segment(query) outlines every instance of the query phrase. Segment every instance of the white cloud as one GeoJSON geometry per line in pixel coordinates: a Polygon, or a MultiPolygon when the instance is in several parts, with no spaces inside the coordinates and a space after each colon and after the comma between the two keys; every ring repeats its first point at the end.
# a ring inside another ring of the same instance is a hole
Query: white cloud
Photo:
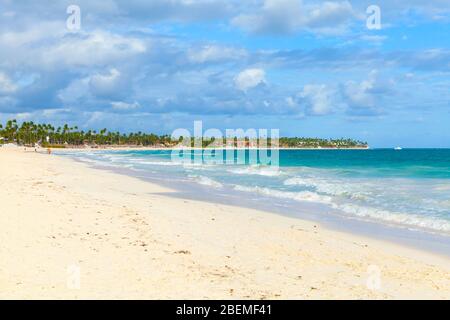
{"type": "Polygon", "coordinates": [[[122,61],[138,54],[144,53],[147,49],[145,44],[142,40],[135,38],[123,36],[102,31],[97,31],[82,35],[67,35],[61,39],[54,45],[52,45],[47,48],[40,50],[41,55],[40,58],[43,64],[48,66],[63,65],[68,65],[77,67],[99,65],[106,65],[115,61],[122,61]]]}
{"type": "Polygon", "coordinates": [[[71,111],[71,109],[67,108],[63,108],[59,109],[45,109],[41,112],[43,117],[53,118],[54,117],[59,114],[66,113],[72,112],[71,111]]]}
{"type": "Polygon", "coordinates": [[[359,38],[363,41],[371,42],[377,44],[381,44],[386,40],[389,38],[387,36],[373,35],[363,35],[359,38]]]}
{"type": "Polygon", "coordinates": [[[226,47],[215,45],[206,45],[199,49],[197,48],[191,48],[188,52],[188,60],[195,63],[216,62],[227,60],[235,60],[244,58],[247,56],[247,52],[245,50],[241,49],[226,47]]]}
{"type": "Polygon", "coordinates": [[[349,81],[344,84],[342,91],[343,98],[349,108],[348,112],[363,115],[367,115],[380,113],[381,109],[380,101],[382,97],[393,92],[393,88],[396,83],[392,80],[382,80],[379,78],[377,70],[373,70],[369,73],[368,78],[358,83],[354,81],[349,81]]]}
{"type": "Polygon", "coordinates": [[[102,66],[134,57],[147,51],[147,44],[144,40],[131,36],[126,36],[99,30],[87,32],[69,33],[62,22],[45,21],[22,30],[0,32],[0,60],[5,65],[12,67],[30,66],[35,68],[52,70],[70,67],[102,66]]]}
{"type": "Polygon", "coordinates": [[[356,15],[349,1],[329,1],[318,3],[309,3],[305,4],[300,0],[265,0],[262,6],[259,10],[254,10],[247,14],[241,14],[232,19],[232,24],[241,28],[250,33],[257,33],[287,34],[304,30],[308,30],[320,33],[340,33],[345,30],[350,21],[354,19],[356,15]]]}
{"type": "Polygon", "coordinates": [[[65,32],[64,24],[61,22],[47,21],[43,21],[37,25],[31,26],[23,30],[5,30],[0,33],[0,44],[4,50],[9,48],[13,49],[18,48],[25,45],[40,44],[38,43],[44,40],[48,40],[47,41],[56,37],[62,37],[65,32]]]}
{"type": "Polygon", "coordinates": [[[140,107],[140,104],[137,102],[132,103],[128,103],[120,101],[113,101],[115,102],[111,102],[111,105],[114,110],[131,110],[136,109],[140,107]]]}
{"type": "Polygon", "coordinates": [[[293,108],[297,107],[297,104],[293,97],[287,97],[285,100],[286,104],[291,108],[293,108]]]}
{"type": "Polygon", "coordinates": [[[375,107],[375,101],[374,96],[369,93],[373,85],[373,80],[365,80],[360,83],[357,83],[353,81],[349,81],[345,84],[344,89],[345,96],[350,106],[354,107],[365,108],[371,108],[375,107]]]}
{"type": "Polygon", "coordinates": [[[89,83],[90,88],[92,92],[96,95],[102,96],[103,95],[107,95],[116,94],[118,90],[122,89],[120,87],[121,73],[117,69],[113,68],[106,74],[97,74],[91,77],[89,83]]]}
{"type": "Polygon", "coordinates": [[[263,69],[255,68],[251,68],[244,70],[237,75],[234,80],[237,88],[243,91],[247,91],[247,90],[255,87],[266,82],[265,77],[265,72],[263,69]]]}
{"type": "MultiPolygon", "coordinates": [[[[348,110],[352,113],[373,113],[378,109],[390,83],[381,81],[377,76],[367,76],[366,70],[373,68],[387,69],[396,78],[395,72],[430,71],[446,72],[450,69],[449,51],[444,48],[424,49],[385,50],[354,46],[322,37],[316,38],[312,51],[295,46],[285,46],[285,40],[271,42],[269,38],[255,38],[238,34],[228,26],[230,15],[212,18],[207,9],[209,0],[132,1],[106,0],[102,2],[79,0],[83,16],[82,29],[77,33],[68,33],[65,27],[65,11],[51,0],[43,0],[45,5],[24,0],[19,2],[6,1],[11,5],[6,11],[28,12],[24,15],[0,19],[0,67],[10,78],[0,75],[0,110],[17,112],[46,108],[71,108],[76,113],[84,110],[110,112],[115,114],[138,108],[143,112],[182,112],[194,114],[290,114],[319,115],[348,110]],[[198,37],[189,33],[191,21],[212,21],[208,38],[214,41],[198,43],[198,37]],[[169,23],[150,30],[148,21],[183,21],[183,29],[169,23]],[[265,70],[273,70],[274,76],[267,85],[265,70]],[[318,81],[318,85],[303,85],[305,81],[318,81]]],[[[304,30],[323,33],[343,30],[349,25],[355,31],[342,39],[361,39],[382,45],[387,36],[369,32],[362,32],[351,22],[361,18],[354,11],[365,13],[364,2],[339,0],[329,1],[303,0],[252,0],[248,1],[226,1],[233,8],[233,22],[248,32],[285,34],[304,30]]],[[[383,11],[398,12],[399,7],[409,8],[405,1],[399,0],[395,5],[396,10],[383,6],[383,11]]],[[[444,102],[446,95],[436,95],[432,81],[428,81],[430,86],[426,94],[435,96],[444,102]]],[[[429,0],[425,6],[432,7],[431,3],[445,5],[449,0],[429,0]]],[[[429,99],[425,94],[423,100],[415,99],[417,104],[429,99]]],[[[417,8],[420,0],[413,0],[417,8]]],[[[361,29],[366,24],[361,20],[361,29]]],[[[404,101],[396,100],[400,106],[404,101]]]]}
{"type": "Polygon", "coordinates": [[[87,101],[92,102],[97,97],[108,100],[112,100],[121,98],[124,95],[129,93],[128,89],[125,85],[126,80],[119,70],[112,68],[102,73],[96,73],[92,75],[73,80],[69,85],[58,92],[57,97],[63,104],[74,105],[86,104],[87,101]]]}
{"type": "Polygon", "coordinates": [[[81,99],[89,97],[89,84],[90,78],[83,78],[81,79],[76,79],[71,82],[68,86],[61,90],[57,94],[57,98],[64,104],[69,104],[80,103],[81,99]]]}
{"type": "Polygon", "coordinates": [[[305,8],[308,13],[306,21],[305,27],[317,33],[334,34],[339,34],[346,31],[350,22],[355,19],[357,15],[349,1],[344,1],[336,2],[326,1],[317,5],[308,6],[305,8]]]}
{"type": "Polygon", "coordinates": [[[3,112],[11,112],[15,107],[17,103],[17,100],[8,96],[5,96],[1,97],[0,95],[0,114],[3,112]]]}
{"type": "Polygon", "coordinates": [[[0,94],[9,94],[14,93],[17,89],[17,87],[9,77],[5,73],[1,72],[0,73],[0,94]]]}
{"type": "Polygon", "coordinates": [[[304,86],[303,90],[299,94],[299,98],[301,102],[304,106],[307,114],[316,115],[324,115],[329,114],[332,110],[332,96],[334,93],[332,89],[325,85],[315,85],[309,84],[304,86]]]}
{"type": "Polygon", "coordinates": [[[236,17],[232,21],[231,23],[251,33],[263,33],[267,32],[272,33],[289,33],[295,30],[297,25],[302,23],[302,22],[301,1],[295,0],[265,0],[258,13],[242,14],[236,17]]]}
{"type": "Polygon", "coordinates": [[[120,12],[128,14],[145,21],[174,21],[178,22],[195,21],[204,21],[223,18],[225,16],[229,15],[236,5],[235,2],[227,0],[150,0],[136,0],[130,1],[114,0],[120,12]]]}

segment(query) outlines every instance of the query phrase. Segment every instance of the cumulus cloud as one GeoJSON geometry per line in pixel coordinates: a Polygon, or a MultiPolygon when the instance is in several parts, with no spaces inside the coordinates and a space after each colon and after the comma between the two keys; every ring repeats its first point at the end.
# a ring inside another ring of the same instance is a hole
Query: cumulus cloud
{"type": "Polygon", "coordinates": [[[264,34],[288,34],[304,30],[308,30],[321,33],[325,32],[330,33],[342,32],[356,15],[353,10],[351,3],[348,1],[331,2],[331,1],[304,4],[302,0],[265,0],[258,11],[239,15],[232,19],[232,24],[241,28],[249,33],[264,34]]]}
{"type": "Polygon", "coordinates": [[[111,102],[111,105],[114,110],[124,111],[131,110],[139,109],[140,105],[138,102],[128,103],[121,101],[113,101],[115,102],[111,102]]]}
{"type": "Polygon", "coordinates": [[[66,31],[64,27],[63,21],[43,21],[37,25],[32,26],[28,26],[28,25],[24,28],[13,29],[9,30],[6,27],[3,32],[0,33],[0,44],[6,49],[10,48],[15,49],[21,48],[23,46],[29,46],[38,44],[42,41],[51,39],[57,37],[62,37],[66,31]]]}
{"type": "Polygon", "coordinates": [[[289,112],[303,116],[322,116],[331,114],[336,112],[345,111],[347,114],[355,116],[375,116],[387,112],[385,104],[388,99],[396,94],[396,82],[392,79],[382,78],[377,70],[371,70],[368,75],[367,78],[359,82],[355,81],[347,81],[333,85],[325,84],[310,84],[304,85],[301,91],[294,95],[285,98],[284,103],[289,112]]]}
{"type": "Polygon", "coordinates": [[[239,90],[246,91],[259,85],[262,84],[266,83],[265,76],[265,72],[263,69],[257,68],[250,68],[242,71],[235,77],[234,81],[236,86],[239,90]]]}
{"type": "MultiPolygon", "coordinates": [[[[367,1],[260,0],[246,1],[129,0],[77,1],[82,9],[82,29],[74,34],[65,29],[66,7],[71,1],[0,1],[6,8],[0,18],[0,112],[30,113],[40,110],[55,110],[41,115],[51,117],[75,117],[88,113],[96,119],[113,114],[125,114],[129,117],[143,113],[162,114],[170,112],[204,116],[208,114],[223,115],[250,114],[323,116],[345,111],[353,115],[376,115],[383,111],[387,97],[392,98],[399,86],[412,85],[425,78],[435,80],[434,74],[450,72],[450,54],[447,48],[411,49],[400,51],[387,50],[384,45],[395,38],[395,34],[355,32],[354,21],[366,26],[359,13],[365,13],[367,1]],[[366,73],[373,68],[388,72],[405,74],[411,71],[418,75],[408,84],[386,80],[375,72],[366,73]],[[263,37],[268,35],[296,35],[308,30],[319,36],[299,35],[299,43],[263,37]],[[201,37],[191,36],[198,26],[209,28],[201,37]],[[357,47],[361,40],[380,44],[357,47]],[[270,81],[266,80],[266,70],[270,70],[270,81]],[[59,114],[57,109],[73,111],[59,114]],[[336,39],[350,40],[336,44],[336,39]],[[303,39],[308,49],[303,50],[303,39]],[[340,37],[329,36],[338,32],[340,37]]],[[[432,15],[443,15],[449,7],[447,0],[413,1],[409,7],[405,1],[380,1],[384,18],[407,9],[432,15]]],[[[430,80],[421,88],[428,88],[429,95],[436,93],[430,80]]],[[[442,93],[449,85],[444,82],[439,84],[442,93]]],[[[313,119],[320,122],[327,117],[313,119]]]]}
{"type": "MultiPolygon", "coordinates": [[[[62,102],[63,105],[77,105],[81,109],[86,109],[94,106],[97,108],[107,108],[121,98],[130,94],[130,90],[127,86],[127,79],[120,71],[115,68],[111,68],[111,69],[89,75],[82,78],[76,79],[71,82],[65,87],[57,92],[57,99],[62,102]]],[[[120,109],[120,105],[112,105],[117,107],[117,109],[120,109]]]]}
{"type": "Polygon", "coordinates": [[[300,100],[305,104],[306,113],[313,115],[326,115],[332,111],[332,98],[333,92],[328,86],[324,85],[305,85],[302,91],[299,95],[300,100]]]}
{"type": "Polygon", "coordinates": [[[169,0],[154,0],[150,1],[146,0],[131,0],[127,1],[115,0],[106,0],[105,2],[110,4],[110,7],[114,7],[116,14],[121,17],[126,16],[132,16],[138,19],[148,22],[170,21],[175,22],[210,21],[214,19],[219,19],[229,15],[235,10],[236,2],[227,0],[169,0]]]}
{"type": "Polygon", "coordinates": [[[336,90],[335,88],[325,84],[308,84],[303,87],[301,91],[294,95],[286,98],[285,101],[288,111],[302,116],[310,115],[315,116],[322,116],[334,112],[338,103],[336,95],[336,90]]]}
{"type": "Polygon", "coordinates": [[[302,18],[301,5],[300,1],[296,0],[265,0],[261,8],[259,9],[257,14],[253,13],[239,15],[232,19],[232,23],[250,33],[269,33],[274,34],[290,33],[294,31],[302,18]]]}
{"type": "Polygon", "coordinates": [[[104,74],[97,74],[91,77],[89,84],[92,92],[96,95],[104,96],[108,96],[112,95],[122,88],[120,88],[121,73],[117,69],[111,68],[108,73],[104,74]]]}
{"type": "Polygon", "coordinates": [[[116,61],[121,61],[146,51],[146,45],[142,40],[130,37],[127,37],[102,31],[95,31],[90,33],[78,35],[79,34],[72,35],[68,34],[56,43],[40,51],[41,53],[38,57],[44,65],[53,66],[56,64],[68,65],[78,67],[98,65],[97,66],[107,65],[116,61]]]}
{"type": "Polygon", "coordinates": [[[6,30],[0,33],[0,58],[3,64],[11,68],[30,67],[43,70],[55,70],[70,67],[83,67],[104,66],[115,62],[137,57],[147,51],[147,44],[141,39],[131,36],[121,35],[102,30],[97,30],[75,33],[71,33],[66,30],[64,24],[60,22],[46,22],[29,26],[24,30],[6,30]]]}
{"type": "Polygon", "coordinates": [[[17,100],[11,97],[5,96],[0,96],[0,116],[2,112],[3,113],[10,113],[16,111],[17,100]]]}
{"type": "MultiPolygon", "coordinates": [[[[174,22],[183,22],[210,21],[214,19],[220,19],[233,14],[239,5],[239,1],[221,0],[131,0],[126,1],[120,0],[103,0],[99,1],[85,0],[77,0],[75,3],[82,8],[83,17],[83,24],[108,24],[111,20],[120,21],[128,23],[149,23],[165,21],[174,22]]],[[[50,19],[63,15],[68,5],[74,4],[74,1],[70,0],[53,1],[51,0],[42,0],[38,2],[32,0],[10,1],[6,0],[1,3],[4,8],[2,11],[11,16],[18,15],[17,12],[27,12],[28,16],[40,15],[41,18],[50,19]]]]}
{"type": "Polygon", "coordinates": [[[17,87],[14,83],[9,77],[9,76],[2,72],[0,72],[0,94],[9,94],[15,92],[17,89],[17,87]]]}
{"type": "Polygon", "coordinates": [[[383,110],[382,105],[381,104],[385,95],[392,94],[395,83],[392,79],[386,80],[379,79],[378,71],[372,70],[369,74],[368,78],[360,82],[348,81],[342,86],[342,94],[345,102],[348,106],[348,113],[356,115],[373,115],[380,114],[383,110]]]}
{"type": "Polygon", "coordinates": [[[188,52],[188,61],[195,63],[220,62],[230,60],[236,60],[241,59],[247,57],[247,53],[246,50],[239,48],[235,48],[216,45],[206,45],[199,48],[191,48],[188,52]]]}
{"type": "Polygon", "coordinates": [[[400,65],[418,70],[439,71],[450,71],[450,50],[442,48],[433,48],[429,49],[419,50],[413,52],[409,51],[404,51],[392,53],[388,56],[391,60],[400,65]]]}
{"type": "Polygon", "coordinates": [[[317,6],[308,7],[309,11],[309,16],[306,20],[306,27],[314,31],[322,33],[328,33],[332,34],[345,32],[350,22],[355,19],[357,15],[354,10],[351,3],[347,1],[334,2],[326,1],[317,6]]]}
{"type": "Polygon", "coordinates": [[[90,99],[89,84],[90,78],[86,77],[88,78],[76,79],[70,83],[64,88],[60,89],[56,94],[58,99],[63,105],[67,105],[80,104],[84,100],[90,99]]]}

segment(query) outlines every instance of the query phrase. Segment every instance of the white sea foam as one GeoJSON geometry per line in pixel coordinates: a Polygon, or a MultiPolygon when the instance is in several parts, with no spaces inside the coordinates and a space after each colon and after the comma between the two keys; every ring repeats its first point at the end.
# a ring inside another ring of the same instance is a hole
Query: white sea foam
{"type": "Polygon", "coordinates": [[[196,182],[202,185],[210,186],[216,188],[222,188],[223,186],[222,184],[212,179],[205,176],[197,175],[189,175],[188,177],[195,181],[196,182]]]}
{"type": "Polygon", "coordinates": [[[253,175],[258,175],[271,177],[278,176],[282,174],[282,173],[283,172],[278,169],[280,168],[255,165],[256,166],[250,166],[238,168],[230,169],[227,171],[234,174],[253,175]]]}
{"type": "Polygon", "coordinates": [[[115,160],[109,161],[104,161],[95,159],[87,158],[80,158],[81,161],[94,164],[95,165],[106,167],[110,167],[121,168],[125,167],[126,168],[134,168],[134,167],[133,163],[125,163],[122,161],[115,160]]]}
{"type": "Polygon", "coordinates": [[[450,221],[433,217],[427,217],[427,216],[410,213],[393,212],[386,210],[350,204],[333,204],[332,207],[342,211],[353,216],[388,222],[392,223],[396,225],[400,225],[414,229],[424,229],[444,232],[449,234],[450,230],[450,221]]]}
{"type": "Polygon", "coordinates": [[[285,180],[283,183],[284,185],[289,186],[297,185],[304,186],[310,186],[312,185],[303,178],[297,177],[293,177],[295,178],[290,178],[285,180]]]}
{"type": "Polygon", "coordinates": [[[434,190],[439,191],[450,191],[450,184],[446,184],[444,185],[439,185],[434,187],[434,190]]]}
{"type": "Polygon", "coordinates": [[[316,193],[307,191],[295,192],[282,191],[269,188],[261,187],[257,186],[247,187],[248,186],[235,185],[233,190],[239,191],[250,192],[263,195],[275,197],[277,198],[288,199],[299,201],[307,201],[327,203],[331,203],[331,197],[325,196],[320,195],[316,193]]]}
{"type": "Polygon", "coordinates": [[[138,164],[150,165],[157,166],[179,166],[182,164],[180,163],[168,161],[155,161],[137,160],[133,160],[138,164]]]}
{"type": "Polygon", "coordinates": [[[300,186],[313,188],[317,192],[331,196],[338,196],[345,197],[350,199],[359,200],[366,199],[370,194],[370,189],[374,186],[369,186],[367,183],[359,182],[355,184],[346,183],[340,180],[327,180],[320,178],[306,178],[294,177],[286,180],[282,183],[286,186],[300,186]]]}
{"type": "Polygon", "coordinates": [[[389,223],[406,227],[412,229],[426,229],[430,231],[437,231],[446,233],[450,233],[450,221],[433,217],[429,217],[422,215],[397,212],[346,203],[335,203],[333,197],[319,194],[314,192],[306,191],[297,192],[276,190],[257,186],[248,187],[235,184],[234,189],[238,191],[244,191],[283,199],[287,199],[301,202],[306,201],[325,204],[350,216],[371,220],[383,221],[389,223]]]}

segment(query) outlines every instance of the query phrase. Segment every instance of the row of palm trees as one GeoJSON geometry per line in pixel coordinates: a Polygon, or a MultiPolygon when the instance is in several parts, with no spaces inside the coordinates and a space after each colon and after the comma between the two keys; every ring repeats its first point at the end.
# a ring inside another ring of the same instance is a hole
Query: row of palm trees
{"type": "MultiPolygon", "coordinates": [[[[56,128],[50,124],[37,124],[33,122],[22,122],[19,127],[17,120],[9,120],[4,127],[1,123],[0,126],[0,143],[16,143],[20,145],[33,145],[37,143],[45,147],[54,147],[90,145],[91,146],[99,145],[103,146],[108,145],[154,146],[165,146],[170,147],[180,142],[182,138],[173,141],[169,135],[146,134],[141,132],[125,134],[115,131],[108,131],[106,128],[99,131],[91,130],[85,131],[79,130],[77,126],[71,127],[67,124],[56,128]]],[[[316,148],[366,148],[368,143],[350,139],[327,139],[296,137],[283,137],[279,139],[279,147],[316,148]]],[[[258,139],[252,140],[246,138],[244,142],[246,146],[258,145],[258,139]]],[[[202,139],[202,144],[204,147],[212,143],[215,139],[202,139]]],[[[238,139],[234,137],[234,144],[239,146],[238,139]]],[[[194,146],[195,139],[191,137],[191,145],[194,146]]],[[[269,139],[268,146],[272,143],[269,139]]]]}
{"type": "Polygon", "coordinates": [[[169,135],[145,134],[141,132],[125,134],[118,132],[108,131],[106,128],[99,131],[93,130],[84,131],[79,130],[77,126],[71,127],[67,124],[56,128],[49,124],[36,124],[32,121],[28,122],[24,122],[19,126],[16,120],[9,120],[4,127],[0,123],[0,142],[7,143],[16,143],[22,145],[33,145],[38,143],[44,146],[58,146],[71,145],[75,146],[86,145],[140,145],[144,146],[157,145],[168,146],[174,144],[169,135]]]}
{"type": "Polygon", "coordinates": [[[335,139],[306,138],[304,137],[293,137],[285,138],[281,137],[280,140],[280,145],[287,147],[296,148],[349,148],[367,148],[368,144],[367,142],[345,138],[335,139]]]}

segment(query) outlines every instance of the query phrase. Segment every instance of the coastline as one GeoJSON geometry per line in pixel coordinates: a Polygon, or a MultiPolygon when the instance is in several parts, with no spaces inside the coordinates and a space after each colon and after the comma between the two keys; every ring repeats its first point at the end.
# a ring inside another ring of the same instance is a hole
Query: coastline
{"type": "Polygon", "coordinates": [[[390,220],[384,220],[367,217],[362,218],[332,207],[325,203],[320,202],[310,202],[306,200],[299,202],[292,199],[288,200],[284,199],[283,204],[279,204],[279,197],[259,193],[255,196],[253,192],[243,192],[231,186],[224,187],[221,183],[202,175],[188,175],[193,180],[185,179],[179,176],[169,176],[148,168],[148,171],[131,169],[127,166],[115,166],[114,163],[102,162],[97,163],[80,159],[77,154],[63,153],[64,157],[68,156],[73,160],[87,165],[92,168],[137,178],[143,181],[159,185],[174,191],[169,196],[181,199],[194,200],[217,204],[222,204],[272,213],[288,217],[321,224],[328,229],[398,244],[411,248],[432,253],[450,258],[450,234],[433,229],[429,229],[423,226],[414,227],[390,220]]]}
{"type": "MultiPolygon", "coordinates": [[[[182,150],[183,148],[169,147],[154,147],[144,146],[140,147],[136,146],[103,146],[98,148],[78,147],[56,148],[48,148],[54,150],[75,151],[154,151],[177,150],[182,150]]],[[[209,150],[213,149],[220,150],[264,150],[268,149],[275,150],[370,150],[370,147],[364,148],[360,147],[350,148],[314,148],[282,147],[272,148],[250,147],[244,147],[216,148],[206,147],[202,148],[198,147],[192,147],[183,149],[186,150],[209,150]]],[[[46,150],[47,148],[43,147],[39,149],[46,150]]],[[[27,147],[31,149],[33,147],[27,147]]]]}
{"type": "Polygon", "coordinates": [[[9,187],[0,196],[0,201],[5,209],[1,219],[0,282],[3,289],[0,298],[114,298],[224,299],[331,298],[427,298],[450,299],[450,259],[391,243],[327,229],[320,224],[247,208],[172,197],[174,190],[127,176],[92,168],[69,159],[15,149],[0,149],[2,185],[9,187]],[[81,289],[70,289],[67,285],[67,268],[72,265],[79,266],[81,273],[81,289]],[[372,290],[367,287],[371,265],[379,269],[381,288],[372,290]]]}

